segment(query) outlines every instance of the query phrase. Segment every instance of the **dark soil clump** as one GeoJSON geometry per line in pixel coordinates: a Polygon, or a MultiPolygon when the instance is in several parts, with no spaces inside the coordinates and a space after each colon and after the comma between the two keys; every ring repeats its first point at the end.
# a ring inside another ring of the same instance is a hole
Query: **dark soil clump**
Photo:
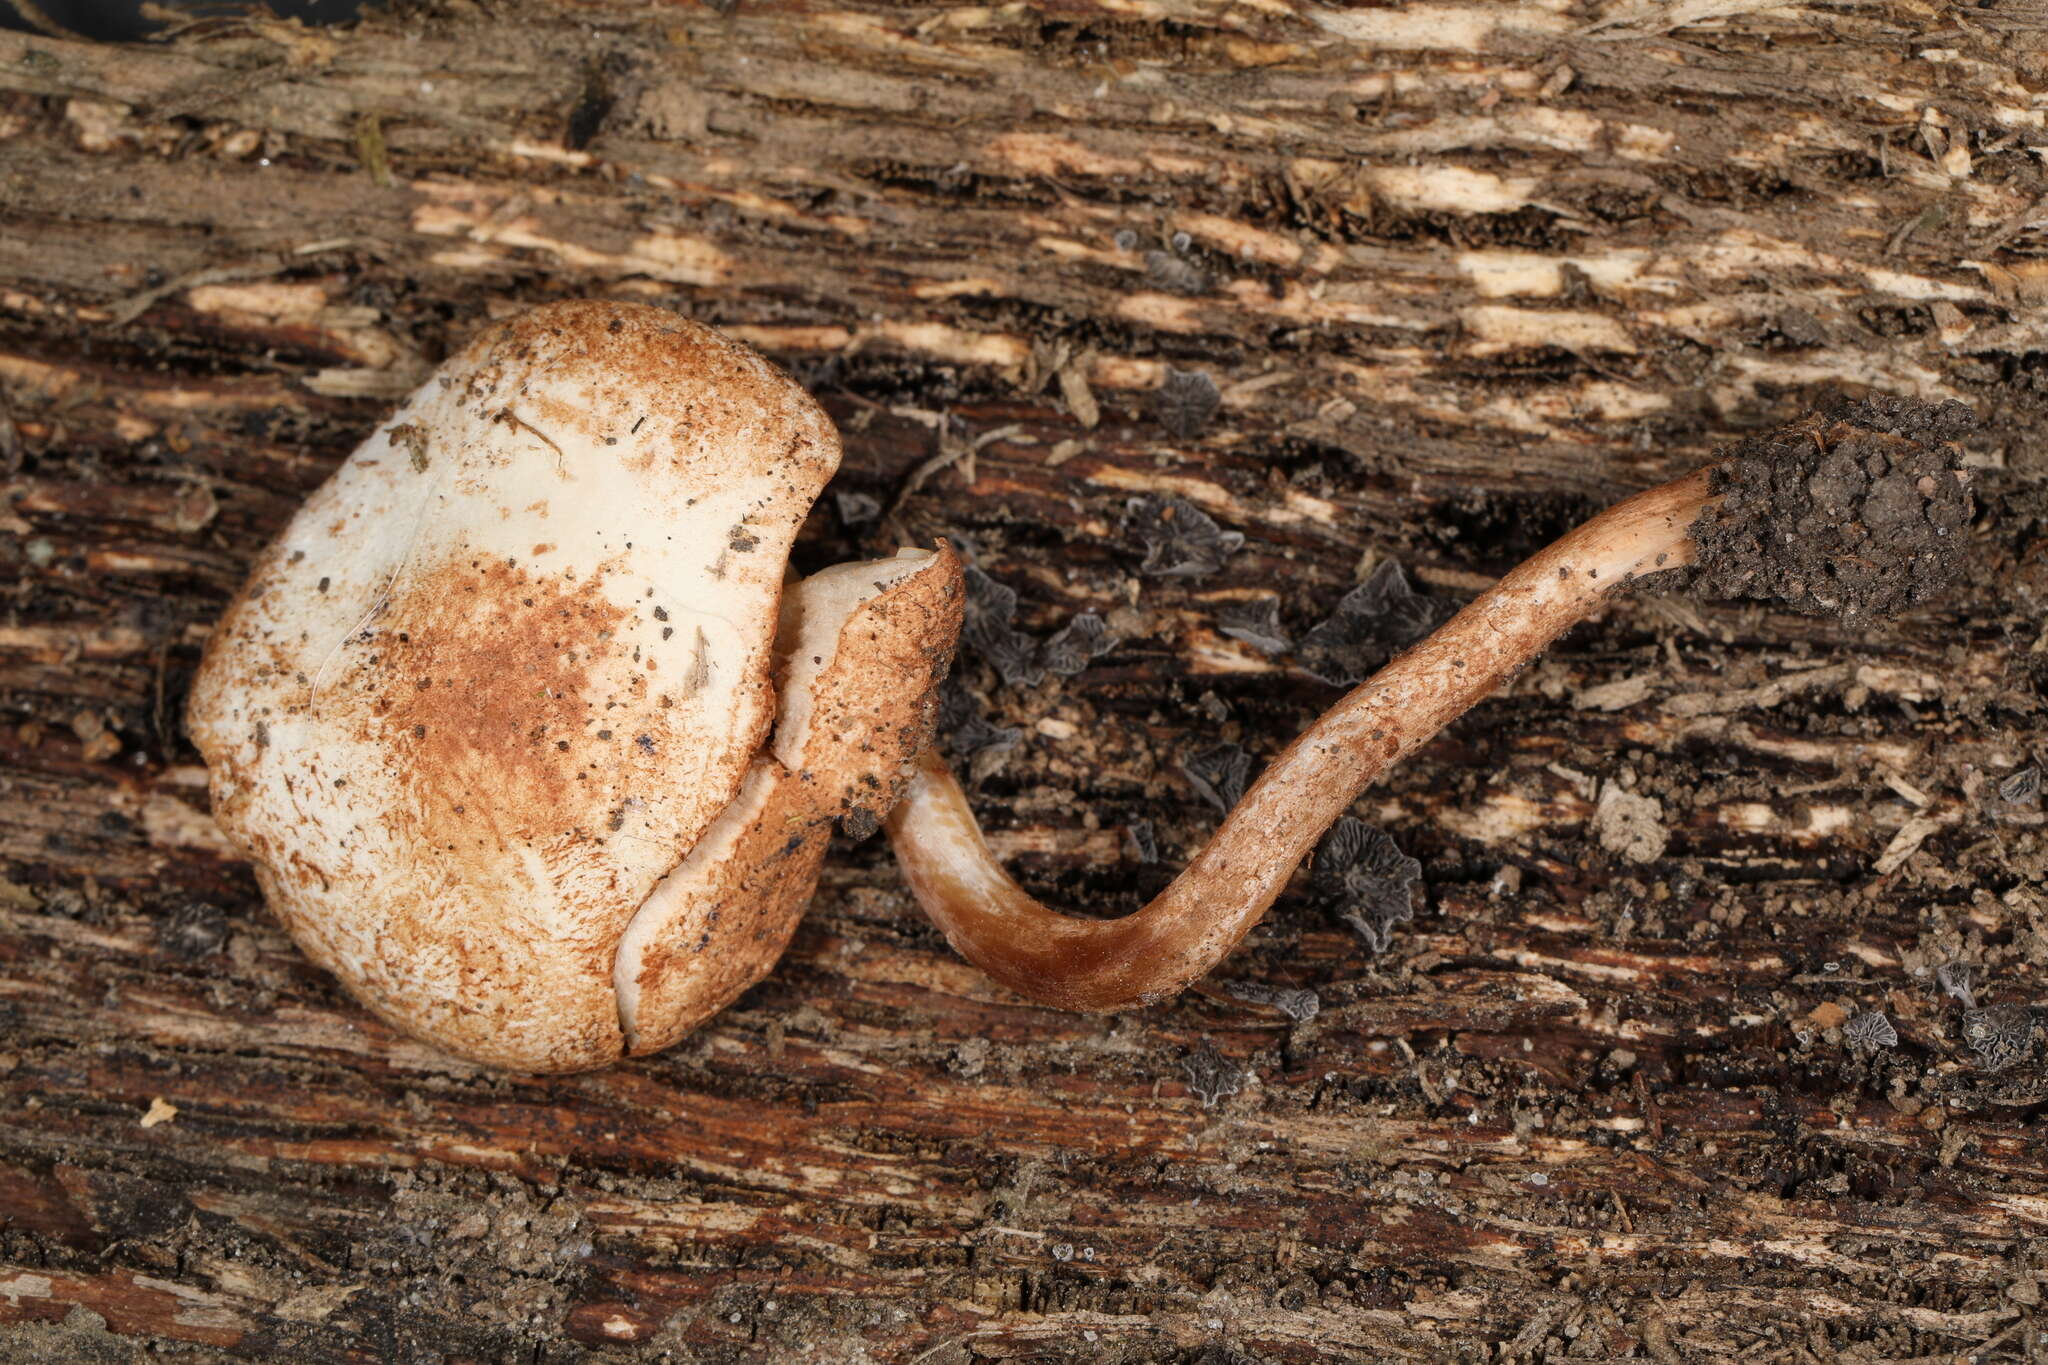
{"type": "Polygon", "coordinates": [[[1839,614],[1846,618],[1891,614],[1932,599],[1958,579],[1971,505],[1968,491],[1956,472],[1961,452],[1954,443],[1975,426],[1972,411],[1957,401],[1934,405],[1880,395],[1742,441],[1727,453],[1710,486],[1719,501],[1694,524],[1698,554],[1693,589],[1708,596],[1777,599],[1806,612],[1839,614]]]}

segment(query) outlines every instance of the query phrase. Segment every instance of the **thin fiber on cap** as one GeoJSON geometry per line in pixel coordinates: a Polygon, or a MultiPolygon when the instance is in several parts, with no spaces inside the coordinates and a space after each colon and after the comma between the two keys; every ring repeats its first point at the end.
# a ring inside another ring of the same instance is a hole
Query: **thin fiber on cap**
{"type": "Polygon", "coordinates": [[[1972,502],[1958,473],[1961,440],[1974,426],[1974,414],[1960,402],[1930,404],[1878,395],[1746,440],[1726,452],[1709,488],[1716,501],[1703,513],[1691,531],[1698,550],[1692,588],[1705,595],[1780,600],[1799,610],[1855,617],[1892,614],[1929,600],[1958,580],[1972,502]]]}

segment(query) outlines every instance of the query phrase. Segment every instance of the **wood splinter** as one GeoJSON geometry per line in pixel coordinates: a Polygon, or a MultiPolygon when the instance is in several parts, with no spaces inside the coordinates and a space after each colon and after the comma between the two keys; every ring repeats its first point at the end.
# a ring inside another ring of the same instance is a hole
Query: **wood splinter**
{"type": "Polygon", "coordinates": [[[1068,1009],[1108,1011],[1169,998],[1211,970],[1264,915],[1315,843],[1377,777],[1492,692],[1619,588],[1651,575],[1685,576],[1703,595],[1771,598],[1848,618],[1883,617],[1926,600],[1956,578],[1970,509],[1956,442],[1973,424],[1968,408],[1879,397],[1742,442],[1712,466],[1628,498],[1536,554],[1322,715],[1266,769],[1177,879],[1145,908],[1116,920],[1073,918],[1039,903],[1008,876],[985,842],[966,797],[941,757],[928,748],[887,825],[900,864],[919,901],[955,949],[1003,985],[1036,1001],[1068,1009]]]}

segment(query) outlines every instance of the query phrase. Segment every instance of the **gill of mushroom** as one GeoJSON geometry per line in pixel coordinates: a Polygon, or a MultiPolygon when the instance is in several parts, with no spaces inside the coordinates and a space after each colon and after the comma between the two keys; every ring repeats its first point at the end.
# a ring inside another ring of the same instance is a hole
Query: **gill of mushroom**
{"type": "Polygon", "coordinates": [[[585,301],[547,306],[485,329],[350,456],[263,554],[210,638],[188,704],[188,729],[209,766],[214,815],[296,942],[377,1015],[449,1052],[503,1069],[580,1070],[668,1045],[763,976],[780,955],[813,888],[834,820],[871,829],[902,787],[908,760],[926,744],[962,613],[960,564],[944,546],[785,581],[791,542],[840,458],[836,430],[803,390],[749,349],[662,309],[585,301]]]}
{"type": "Polygon", "coordinates": [[[1323,714],[1268,766],[1175,881],[1143,909],[1116,920],[1068,917],[1040,903],[1008,876],[984,839],[963,791],[935,750],[920,755],[916,777],[886,822],[898,860],[919,902],[957,950],[1002,985],[1033,999],[1066,1009],[1105,1011],[1155,1001],[1182,990],[1218,963],[1262,917],[1321,835],[1379,775],[1493,691],[1618,589],[1644,576],[1683,572],[1707,595],[1777,598],[1797,607],[1877,620],[1925,600],[1956,577],[1970,507],[1957,442],[1972,423],[1967,407],[1875,398],[1744,441],[1713,465],[1612,506],[1529,559],[1323,714]]]}

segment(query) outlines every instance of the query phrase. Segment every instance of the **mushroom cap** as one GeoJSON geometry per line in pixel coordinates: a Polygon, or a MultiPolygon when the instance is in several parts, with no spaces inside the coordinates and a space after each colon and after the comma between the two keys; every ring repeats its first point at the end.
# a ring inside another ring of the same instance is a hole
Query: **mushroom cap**
{"type": "Polygon", "coordinates": [[[448,362],[335,472],[261,558],[210,640],[189,704],[189,728],[211,770],[216,821],[255,866],[266,896],[302,948],[380,1015],[452,1052],[503,1067],[560,1071],[605,1064],[625,1048],[613,978],[615,951],[632,916],[738,795],[774,718],[774,647],[788,548],[840,457],[835,429],[802,389],[749,349],[671,313],[645,306],[585,301],[547,306],[490,328],[448,362]]]}

